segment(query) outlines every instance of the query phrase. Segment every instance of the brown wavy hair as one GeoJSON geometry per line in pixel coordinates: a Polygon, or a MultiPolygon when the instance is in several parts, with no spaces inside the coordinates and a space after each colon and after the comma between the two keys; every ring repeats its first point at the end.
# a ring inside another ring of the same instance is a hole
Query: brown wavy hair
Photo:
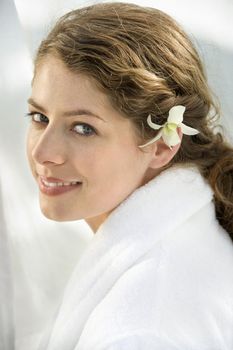
{"type": "Polygon", "coordinates": [[[205,71],[195,46],[177,22],[165,13],[155,8],[146,8],[133,4],[119,3],[103,3],[71,11],[60,18],[46,38],[39,47],[35,59],[35,70],[46,55],[52,54],[60,58],[69,69],[75,72],[82,72],[94,78],[99,86],[109,97],[114,107],[126,117],[132,120],[142,140],[146,141],[155,136],[156,132],[149,127],[146,121],[148,114],[151,114],[153,121],[162,125],[167,119],[169,108],[180,104],[185,106],[184,122],[191,127],[198,129],[200,133],[191,137],[184,135],[180,149],[165,169],[176,163],[190,165],[195,164],[214,190],[214,199],[217,219],[233,239],[233,148],[224,138],[216,122],[220,114],[218,105],[208,85],[205,71]]]}

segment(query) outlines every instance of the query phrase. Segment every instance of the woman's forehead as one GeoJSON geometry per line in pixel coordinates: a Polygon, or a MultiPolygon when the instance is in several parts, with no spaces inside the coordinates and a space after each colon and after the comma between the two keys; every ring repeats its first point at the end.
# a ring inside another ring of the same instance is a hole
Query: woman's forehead
{"type": "Polygon", "coordinates": [[[74,111],[78,111],[77,115],[84,111],[84,114],[89,111],[90,113],[99,117],[105,122],[122,120],[122,121],[126,122],[126,117],[114,107],[108,95],[101,90],[98,86],[98,84],[94,78],[82,72],[74,72],[68,69],[61,60],[53,57],[47,57],[37,67],[32,86],[32,94],[28,101],[32,106],[39,107],[42,112],[48,112],[56,109],[62,115],[74,115],[74,111]]]}
{"type": "Polygon", "coordinates": [[[95,108],[104,107],[110,108],[111,104],[108,96],[99,89],[93,78],[90,77],[82,73],[75,73],[66,68],[63,63],[56,59],[48,59],[38,66],[32,85],[32,90],[33,98],[38,101],[39,99],[44,101],[49,100],[56,100],[56,103],[60,101],[61,105],[68,104],[70,110],[77,108],[77,103],[83,103],[86,105],[81,108],[87,108],[86,104],[91,105],[95,108]]]}

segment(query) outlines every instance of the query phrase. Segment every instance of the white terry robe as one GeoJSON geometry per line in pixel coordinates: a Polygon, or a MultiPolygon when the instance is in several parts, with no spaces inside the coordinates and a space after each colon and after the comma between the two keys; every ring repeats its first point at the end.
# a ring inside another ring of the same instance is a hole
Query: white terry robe
{"type": "Polygon", "coordinates": [[[112,212],[93,237],[90,244],[83,253],[72,275],[65,291],[63,301],[54,320],[41,339],[39,350],[202,350],[233,350],[233,245],[229,236],[216,221],[212,190],[196,168],[192,167],[187,168],[175,166],[165,171],[145,185],[136,190],[112,212]]]}

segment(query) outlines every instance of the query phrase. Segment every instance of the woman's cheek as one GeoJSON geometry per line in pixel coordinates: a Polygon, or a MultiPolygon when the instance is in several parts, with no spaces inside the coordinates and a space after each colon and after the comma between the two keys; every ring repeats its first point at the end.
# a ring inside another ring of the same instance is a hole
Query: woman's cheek
{"type": "Polygon", "coordinates": [[[30,128],[27,135],[26,149],[27,155],[28,160],[31,167],[32,167],[33,159],[32,155],[34,147],[35,147],[38,137],[39,136],[35,134],[31,128],[30,128]]]}

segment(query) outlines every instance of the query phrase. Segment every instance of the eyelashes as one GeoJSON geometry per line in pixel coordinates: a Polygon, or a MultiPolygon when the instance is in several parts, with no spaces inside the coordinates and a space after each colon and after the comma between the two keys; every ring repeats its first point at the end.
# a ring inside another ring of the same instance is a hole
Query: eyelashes
{"type": "Polygon", "coordinates": [[[80,124],[75,123],[75,125],[73,127],[74,132],[75,132],[82,135],[86,136],[90,136],[94,134],[96,134],[96,132],[94,128],[88,124],[84,123],[78,123],[80,124]],[[80,131],[84,130],[83,131],[83,132],[80,131]]]}
{"type": "MultiPolygon", "coordinates": [[[[97,133],[94,127],[86,123],[78,122],[74,123],[73,124],[71,130],[75,133],[81,136],[87,136],[85,137],[91,136],[97,133]]],[[[47,117],[41,113],[37,112],[30,112],[25,114],[25,116],[30,118],[31,122],[36,124],[38,126],[42,126],[48,124],[49,124],[49,120],[48,117],[47,117]]]]}
{"type": "Polygon", "coordinates": [[[49,119],[44,115],[40,113],[36,112],[29,112],[31,113],[27,113],[26,116],[29,117],[30,117],[31,121],[33,121],[39,123],[49,123],[49,119]]]}

